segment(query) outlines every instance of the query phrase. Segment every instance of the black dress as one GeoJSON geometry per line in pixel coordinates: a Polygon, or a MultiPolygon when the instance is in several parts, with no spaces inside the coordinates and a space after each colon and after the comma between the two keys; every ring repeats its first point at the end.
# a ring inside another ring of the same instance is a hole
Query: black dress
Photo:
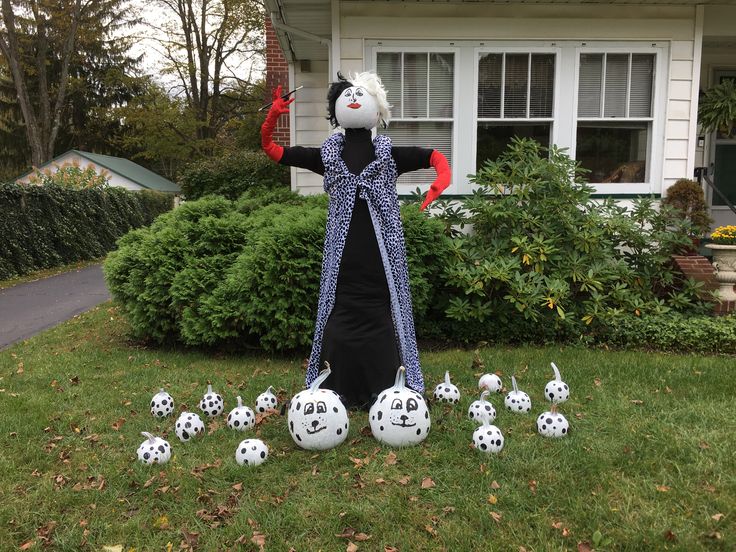
{"type": "MultiPolygon", "coordinates": [[[[348,407],[368,408],[377,394],[393,384],[397,368],[401,363],[391,312],[390,297],[385,272],[367,202],[359,197],[357,193],[338,275],[335,303],[324,331],[321,352],[320,367],[328,360],[333,371],[322,386],[337,391],[348,407]]],[[[342,158],[351,174],[359,174],[375,157],[370,131],[365,129],[346,129],[342,158]]],[[[433,150],[413,147],[393,147],[392,152],[399,174],[422,168],[430,168],[429,159],[433,150]]],[[[323,175],[324,169],[318,148],[285,148],[280,163],[304,167],[323,175]]]]}

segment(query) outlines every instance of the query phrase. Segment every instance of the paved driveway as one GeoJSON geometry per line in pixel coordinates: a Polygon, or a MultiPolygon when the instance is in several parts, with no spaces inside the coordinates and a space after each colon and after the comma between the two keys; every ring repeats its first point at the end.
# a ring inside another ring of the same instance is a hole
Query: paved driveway
{"type": "Polygon", "coordinates": [[[98,264],[32,282],[20,284],[0,291],[0,350],[17,341],[28,338],[45,329],[52,327],[109,299],[110,295],[103,278],[101,266],[98,264]]]}

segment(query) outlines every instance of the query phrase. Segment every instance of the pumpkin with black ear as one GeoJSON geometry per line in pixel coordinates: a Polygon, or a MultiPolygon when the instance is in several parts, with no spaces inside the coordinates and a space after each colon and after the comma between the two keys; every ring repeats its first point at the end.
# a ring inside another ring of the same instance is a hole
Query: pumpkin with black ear
{"type": "Polygon", "coordinates": [[[473,402],[468,409],[468,417],[473,420],[479,423],[482,423],[484,419],[488,419],[489,423],[494,421],[496,417],[496,411],[494,407],[490,402],[485,399],[490,395],[490,390],[483,390],[480,396],[480,399],[473,402]]]}
{"type": "Polygon", "coordinates": [[[265,412],[270,409],[276,409],[278,402],[276,395],[273,392],[273,387],[269,386],[267,390],[259,395],[256,400],[256,411],[260,413],[265,412]]]}
{"type": "Polygon", "coordinates": [[[540,435],[547,437],[558,438],[565,436],[569,433],[569,423],[567,420],[561,413],[557,412],[557,408],[555,404],[553,404],[550,411],[544,412],[537,418],[537,429],[540,435]]]}
{"type": "Polygon", "coordinates": [[[238,395],[237,400],[238,407],[232,409],[227,418],[227,426],[238,431],[243,431],[255,425],[255,414],[248,406],[244,406],[242,402],[242,398],[238,395]]]}
{"type": "Polygon", "coordinates": [[[206,416],[211,417],[215,417],[221,414],[224,409],[224,402],[222,397],[217,393],[212,390],[212,385],[208,385],[207,392],[203,397],[199,404],[199,406],[206,416]]]}
{"type": "Polygon", "coordinates": [[[485,410],[481,412],[482,420],[482,425],[477,428],[473,434],[473,443],[476,449],[485,453],[497,453],[501,451],[504,445],[504,438],[500,429],[494,425],[491,424],[491,420],[489,414],[485,410]]]}
{"type": "Polygon", "coordinates": [[[161,464],[168,462],[171,456],[171,447],[167,441],[148,432],[142,432],[146,439],[139,447],[137,451],[138,460],[148,465],[156,463],[161,464]]]}
{"type": "Polygon", "coordinates": [[[268,458],[268,447],[261,439],[247,439],[240,442],[236,450],[235,456],[236,461],[239,465],[254,466],[262,464],[268,458]]]}
{"type": "Polygon", "coordinates": [[[444,382],[437,385],[434,391],[434,399],[443,402],[457,403],[460,399],[460,394],[459,389],[455,385],[451,383],[449,371],[445,371],[445,375],[444,382]]]}
{"type": "Polygon", "coordinates": [[[518,389],[515,377],[512,376],[512,381],[513,391],[511,391],[506,395],[504,403],[507,409],[508,410],[514,413],[528,413],[531,409],[531,400],[528,394],[518,389]]]}
{"type": "Polygon", "coordinates": [[[173,413],[174,407],[174,402],[169,393],[165,392],[163,388],[160,388],[159,392],[152,398],[150,408],[151,414],[156,417],[165,417],[173,413]]]}
{"type": "Polygon", "coordinates": [[[551,366],[554,372],[555,378],[546,384],[544,394],[547,399],[554,404],[559,404],[568,400],[569,396],[569,387],[561,378],[560,372],[555,364],[551,362],[551,366]]]}
{"type": "Polygon", "coordinates": [[[394,386],[384,390],[378,396],[369,411],[369,421],[372,433],[378,441],[394,447],[412,446],[419,443],[426,438],[430,430],[431,422],[428,407],[422,395],[412,389],[405,386],[405,367],[399,366],[394,386]]]}
{"type": "Polygon", "coordinates": [[[309,450],[327,450],[335,447],[344,441],[348,434],[349,426],[347,411],[336,392],[330,389],[323,389],[319,387],[331,373],[329,363],[325,362],[326,369],[322,371],[312,383],[309,388],[298,393],[291,399],[287,419],[290,433],[294,441],[299,447],[309,450]]]}
{"type": "Polygon", "coordinates": [[[193,412],[185,412],[187,411],[181,413],[175,424],[175,432],[180,441],[187,442],[193,438],[204,434],[205,426],[199,415],[193,412]]]}

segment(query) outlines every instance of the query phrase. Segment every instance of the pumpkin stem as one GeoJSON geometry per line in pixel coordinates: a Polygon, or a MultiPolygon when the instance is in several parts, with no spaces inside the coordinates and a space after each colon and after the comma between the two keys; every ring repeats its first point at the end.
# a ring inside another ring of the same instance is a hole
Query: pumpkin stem
{"type": "Polygon", "coordinates": [[[552,362],[550,363],[555,375],[555,380],[557,381],[561,381],[561,376],[559,371],[556,365],[552,362]]]}
{"type": "Polygon", "coordinates": [[[148,432],[142,432],[141,434],[147,438],[151,443],[154,443],[155,441],[155,436],[148,432]]]}
{"type": "Polygon", "coordinates": [[[398,368],[395,380],[394,388],[405,389],[405,368],[403,365],[398,368]]]}
{"type": "Polygon", "coordinates": [[[207,389],[207,393],[210,394],[212,393],[212,385],[209,385],[208,383],[207,389]]]}
{"type": "Polygon", "coordinates": [[[554,414],[558,413],[557,412],[557,405],[553,403],[551,407],[551,412],[554,414]]]}
{"type": "Polygon", "coordinates": [[[159,393],[164,393],[164,388],[160,388],[159,393]]]}
{"type": "Polygon", "coordinates": [[[513,376],[511,377],[513,389],[515,392],[518,391],[517,383],[515,377],[513,376]]]}
{"type": "Polygon", "coordinates": [[[317,377],[309,387],[309,391],[316,391],[319,387],[327,378],[331,374],[331,370],[329,362],[325,361],[325,369],[321,371],[317,377]]]}
{"type": "Polygon", "coordinates": [[[242,407],[242,400],[241,396],[237,396],[237,400],[238,408],[242,407]]]}
{"type": "Polygon", "coordinates": [[[272,386],[269,386],[267,390],[266,391],[266,392],[270,392],[271,394],[275,394],[273,393],[274,389],[272,386]]]}
{"type": "Polygon", "coordinates": [[[445,374],[445,383],[449,385],[451,382],[450,378],[449,371],[446,371],[445,374]]]}
{"type": "Polygon", "coordinates": [[[480,393],[480,401],[483,402],[487,402],[486,399],[489,396],[490,392],[490,391],[486,389],[480,393]]]}

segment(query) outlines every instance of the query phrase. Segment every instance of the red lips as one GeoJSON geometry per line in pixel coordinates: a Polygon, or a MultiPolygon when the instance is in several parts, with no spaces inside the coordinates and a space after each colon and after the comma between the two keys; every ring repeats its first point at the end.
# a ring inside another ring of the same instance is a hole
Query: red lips
{"type": "Polygon", "coordinates": [[[346,106],[352,109],[357,109],[361,107],[361,104],[353,102],[349,104],[346,106]]]}

